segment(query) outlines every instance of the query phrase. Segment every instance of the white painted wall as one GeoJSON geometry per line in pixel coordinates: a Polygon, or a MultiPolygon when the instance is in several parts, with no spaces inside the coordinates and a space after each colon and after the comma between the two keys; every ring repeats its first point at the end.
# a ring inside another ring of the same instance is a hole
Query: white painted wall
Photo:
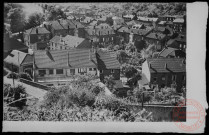
{"type": "Polygon", "coordinates": [[[148,64],[147,59],[142,65],[142,74],[145,74],[142,76],[146,77],[146,78],[150,83],[151,76],[148,64]]]}

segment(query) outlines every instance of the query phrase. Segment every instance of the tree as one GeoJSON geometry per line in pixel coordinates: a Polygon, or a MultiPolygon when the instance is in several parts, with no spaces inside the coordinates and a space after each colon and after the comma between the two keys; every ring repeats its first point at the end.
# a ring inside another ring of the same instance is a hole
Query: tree
{"type": "Polygon", "coordinates": [[[66,15],[60,8],[50,7],[48,10],[48,15],[46,16],[46,20],[51,21],[63,18],[64,19],[68,18],[67,17],[66,15]]]}
{"type": "Polygon", "coordinates": [[[126,65],[122,67],[122,71],[124,75],[128,78],[134,77],[133,76],[138,72],[133,66],[130,65],[126,65]]]}
{"type": "Polygon", "coordinates": [[[113,91],[114,89],[115,82],[113,76],[105,76],[104,81],[104,82],[108,88],[109,90],[110,88],[111,92],[115,92],[113,91]]]}
{"type": "Polygon", "coordinates": [[[38,13],[36,12],[32,14],[31,14],[28,19],[28,24],[27,22],[28,27],[32,27],[42,25],[40,24],[44,21],[44,17],[42,13],[38,13]]]}
{"type": "Polygon", "coordinates": [[[128,56],[124,50],[120,50],[119,52],[118,50],[117,57],[118,61],[121,63],[123,63],[127,61],[125,60],[129,57],[128,56]]]}
{"type": "Polygon", "coordinates": [[[113,25],[113,21],[112,17],[107,17],[105,22],[111,26],[113,25]]]}
{"type": "Polygon", "coordinates": [[[12,8],[8,14],[9,19],[11,19],[10,26],[11,24],[11,30],[13,33],[23,31],[24,29],[24,27],[26,23],[25,18],[25,14],[22,9],[16,8],[13,9],[12,8]]]}

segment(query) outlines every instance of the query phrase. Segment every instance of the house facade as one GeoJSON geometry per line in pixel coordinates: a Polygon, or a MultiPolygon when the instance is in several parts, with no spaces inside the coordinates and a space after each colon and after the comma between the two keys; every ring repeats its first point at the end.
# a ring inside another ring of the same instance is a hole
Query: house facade
{"type": "Polygon", "coordinates": [[[85,38],[86,38],[93,42],[93,44],[104,45],[111,44],[115,43],[115,33],[113,29],[107,24],[101,24],[97,26],[91,26],[87,28],[86,29],[86,34],[85,38]]]}
{"type": "Polygon", "coordinates": [[[182,87],[185,86],[186,86],[186,66],[185,59],[183,58],[148,58],[142,65],[142,71],[147,79],[150,80],[150,84],[149,84],[151,88],[158,87],[158,88],[169,87],[175,87],[177,92],[180,92],[182,87]]]}
{"type": "Polygon", "coordinates": [[[150,44],[154,44],[156,48],[157,51],[161,51],[164,47],[166,42],[166,35],[158,32],[152,32],[148,34],[145,38],[146,41],[150,44]]]}
{"type": "Polygon", "coordinates": [[[37,50],[38,50],[46,46],[46,45],[50,39],[51,37],[51,33],[44,27],[36,27],[25,31],[23,35],[24,39],[25,46],[26,44],[30,49],[37,50]]]}
{"type": "MultiPolygon", "coordinates": [[[[72,49],[70,50],[52,50],[38,51],[34,52],[34,60],[33,71],[34,81],[37,82],[48,85],[48,86],[57,85],[63,85],[68,84],[70,79],[71,80],[74,75],[86,75],[88,74],[100,76],[101,81],[104,76],[109,75],[115,72],[114,76],[116,80],[120,78],[120,74],[115,74],[119,72],[119,70],[118,66],[116,70],[115,66],[112,66],[111,63],[112,59],[108,59],[111,57],[110,56],[107,52],[100,53],[102,52],[97,52],[96,49],[72,49]],[[104,64],[104,67],[101,67],[101,64],[104,64]]],[[[117,62],[117,60],[113,58],[113,62],[117,62]]]]}

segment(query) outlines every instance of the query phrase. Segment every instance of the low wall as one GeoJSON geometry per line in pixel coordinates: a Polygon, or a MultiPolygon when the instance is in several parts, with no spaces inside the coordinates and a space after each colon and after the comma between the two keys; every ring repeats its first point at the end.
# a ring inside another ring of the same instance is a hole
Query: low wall
{"type": "Polygon", "coordinates": [[[44,85],[34,82],[21,78],[20,77],[20,82],[23,82],[24,83],[32,86],[35,87],[46,90],[50,90],[48,89],[51,88],[44,85]]]}
{"type": "MultiPolygon", "coordinates": [[[[144,105],[145,110],[146,110],[153,113],[153,117],[154,121],[161,122],[163,121],[168,122],[177,121],[179,117],[180,116],[184,118],[180,119],[178,120],[184,122],[186,121],[186,113],[182,113],[180,114],[179,112],[186,112],[186,107],[170,106],[154,105],[144,105]],[[173,110],[178,110],[178,109],[181,110],[177,112],[179,113],[174,113],[175,111],[173,110]]],[[[129,108],[135,112],[137,112],[142,109],[142,106],[138,105],[129,105],[129,108]]]]}

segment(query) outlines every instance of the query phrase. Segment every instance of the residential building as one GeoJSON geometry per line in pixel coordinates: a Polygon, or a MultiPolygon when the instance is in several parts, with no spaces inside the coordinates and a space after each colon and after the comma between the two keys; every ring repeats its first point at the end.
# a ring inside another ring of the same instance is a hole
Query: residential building
{"type": "Polygon", "coordinates": [[[186,36],[182,34],[179,34],[176,38],[168,40],[167,45],[169,47],[170,47],[182,50],[182,51],[186,52],[186,36]]]}
{"type": "Polygon", "coordinates": [[[12,71],[17,73],[26,72],[27,72],[31,75],[32,72],[28,72],[27,68],[27,65],[30,65],[31,63],[32,62],[31,57],[32,57],[31,55],[17,50],[13,50],[4,60],[4,66],[6,67],[12,71]],[[27,61],[30,60],[31,60],[31,61],[27,61]]]}
{"type": "Polygon", "coordinates": [[[136,20],[143,24],[147,26],[150,26],[158,23],[159,21],[159,19],[157,18],[143,17],[138,16],[137,18],[139,18],[136,20]]]}
{"type": "Polygon", "coordinates": [[[145,38],[146,41],[150,44],[154,44],[156,48],[157,51],[160,51],[164,48],[166,39],[166,35],[159,32],[152,32],[148,34],[145,38]]]}
{"type": "Polygon", "coordinates": [[[127,15],[123,15],[122,17],[126,23],[127,22],[133,20],[134,16],[135,15],[128,14],[127,15]]]}
{"type": "Polygon", "coordinates": [[[173,58],[186,58],[186,53],[184,51],[174,48],[169,47],[165,47],[158,55],[158,57],[173,58]]]}
{"type": "Polygon", "coordinates": [[[124,19],[120,17],[115,16],[111,18],[113,19],[113,25],[123,25],[124,23],[124,19]]]}
{"type": "Polygon", "coordinates": [[[186,30],[186,26],[184,24],[184,18],[176,18],[173,22],[173,28],[175,32],[185,32],[186,30]]]}
{"type": "Polygon", "coordinates": [[[100,25],[95,26],[91,26],[87,28],[86,29],[86,34],[85,38],[86,38],[92,41],[94,45],[95,44],[102,45],[113,44],[115,41],[115,33],[113,29],[109,25],[105,23],[101,23],[100,25]]]}
{"type": "Polygon", "coordinates": [[[34,27],[36,28],[32,28],[25,31],[23,35],[24,39],[25,46],[26,44],[30,49],[37,50],[45,48],[47,44],[51,37],[51,35],[49,31],[44,27],[34,27]]]}
{"type": "Polygon", "coordinates": [[[65,37],[59,36],[55,36],[50,40],[49,45],[50,50],[62,50],[76,48],[91,48],[92,46],[91,47],[91,42],[89,40],[75,36],[67,35],[65,37]]]}
{"type": "Polygon", "coordinates": [[[182,87],[186,85],[186,63],[184,58],[148,58],[142,65],[142,71],[145,76],[146,76],[147,80],[150,80],[150,84],[151,88],[158,86],[158,88],[162,88],[166,86],[168,87],[172,87],[176,88],[176,92],[180,92],[182,87]]]}
{"type": "Polygon", "coordinates": [[[7,55],[13,50],[18,50],[22,52],[28,53],[28,46],[25,45],[21,42],[14,38],[9,37],[9,34],[4,34],[3,48],[4,52],[4,57],[5,59],[7,55]]]}
{"type": "Polygon", "coordinates": [[[99,72],[98,73],[101,81],[104,82],[104,78],[107,76],[113,76],[114,80],[120,80],[120,64],[117,59],[116,59],[114,55],[111,55],[111,52],[98,50],[97,53],[97,63],[98,67],[97,67],[99,72]]]}
{"type": "Polygon", "coordinates": [[[169,21],[173,22],[174,19],[175,21],[176,16],[166,15],[164,16],[160,16],[158,17],[160,21],[169,21]]]}
{"type": "Polygon", "coordinates": [[[74,75],[88,75],[86,74],[96,75],[100,76],[101,81],[103,81],[104,77],[104,76],[113,75],[114,79],[116,80],[120,79],[120,68],[119,63],[116,59],[116,58],[111,57],[109,53],[108,52],[98,51],[98,53],[96,49],[73,49],[69,50],[49,50],[41,51],[43,50],[35,51],[34,56],[34,65],[33,67],[34,81],[48,85],[56,85],[69,83],[69,79],[70,81],[74,75]]]}
{"type": "Polygon", "coordinates": [[[64,36],[68,34],[68,29],[67,29],[61,25],[60,20],[55,20],[57,21],[52,21],[46,22],[44,23],[44,27],[49,31],[51,32],[52,36],[52,37],[56,35],[60,36],[58,35],[60,35],[64,36]]]}

